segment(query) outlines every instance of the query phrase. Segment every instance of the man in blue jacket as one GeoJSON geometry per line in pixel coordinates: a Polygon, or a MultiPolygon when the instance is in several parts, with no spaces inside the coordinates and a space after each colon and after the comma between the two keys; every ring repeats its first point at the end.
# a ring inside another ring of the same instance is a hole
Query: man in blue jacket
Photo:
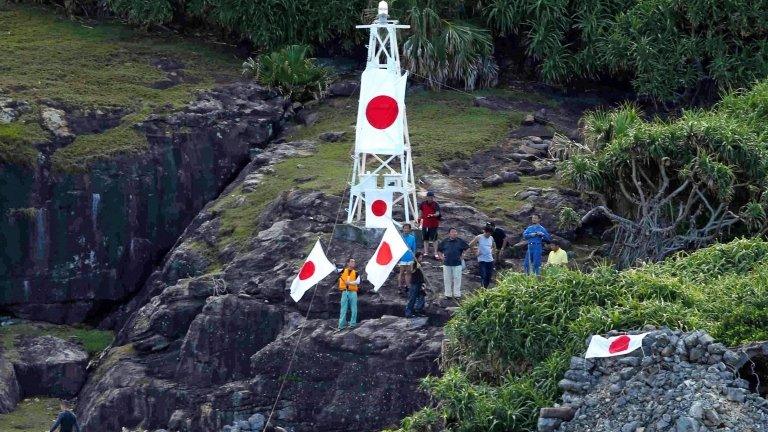
{"type": "Polygon", "coordinates": [[[544,227],[540,225],[540,217],[537,215],[532,215],[532,224],[525,229],[523,233],[523,237],[527,242],[527,251],[524,263],[524,270],[526,274],[534,273],[540,277],[540,272],[542,260],[542,256],[543,242],[551,242],[552,240],[550,235],[544,227]]]}
{"type": "Polygon", "coordinates": [[[402,237],[408,249],[400,259],[399,264],[399,273],[398,280],[400,288],[407,295],[411,283],[412,269],[414,258],[414,253],[416,249],[416,239],[410,223],[405,223],[402,227],[402,237]]]}
{"type": "Polygon", "coordinates": [[[75,414],[71,410],[69,403],[65,400],[61,400],[60,405],[61,410],[55,422],[51,427],[50,432],[54,432],[58,427],[60,432],[81,432],[75,414]]]}

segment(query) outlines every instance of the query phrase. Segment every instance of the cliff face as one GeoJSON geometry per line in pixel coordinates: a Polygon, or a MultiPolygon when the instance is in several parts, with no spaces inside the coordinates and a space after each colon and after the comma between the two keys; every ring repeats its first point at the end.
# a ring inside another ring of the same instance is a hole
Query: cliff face
{"type": "MultiPolygon", "coordinates": [[[[20,317],[59,323],[75,323],[98,318],[115,305],[126,299],[140,287],[153,267],[204,205],[217,196],[247,162],[251,148],[264,146],[275,134],[288,114],[286,101],[274,93],[252,84],[232,84],[203,93],[183,110],[167,115],[152,115],[134,127],[148,140],[148,150],[91,162],[86,172],[64,172],[53,168],[49,158],[42,156],[34,168],[11,164],[0,164],[0,214],[9,216],[0,219],[0,310],[6,310],[20,317]]],[[[70,139],[59,132],[49,144],[43,143],[37,148],[64,146],[70,139]]],[[[68,129],[77,130],[74,120],[68,129]]]]}

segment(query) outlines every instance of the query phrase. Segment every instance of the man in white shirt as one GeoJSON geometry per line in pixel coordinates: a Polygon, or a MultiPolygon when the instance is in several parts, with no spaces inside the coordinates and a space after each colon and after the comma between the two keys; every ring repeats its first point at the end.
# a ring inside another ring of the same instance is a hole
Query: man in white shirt
{"type": "Polygon", "coordinates": [[[495,244],[494,239],[492,236],[493,230],[490,226],[486,226],[481,234],[472,239],[470,243],[469,242],[470,247],[477,243],[477,256],[482,286],[486,289],[489,285],[494,271],[494,262],[495,244]]]}

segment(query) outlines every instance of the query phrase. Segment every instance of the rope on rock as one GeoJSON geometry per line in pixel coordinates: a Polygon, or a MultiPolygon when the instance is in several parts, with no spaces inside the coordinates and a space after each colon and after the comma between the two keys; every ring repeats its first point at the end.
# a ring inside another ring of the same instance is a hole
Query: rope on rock
{"type": "MultiPolygon", "coordinates": [[[[294,361],[297,356],[297,352],[300,345],[313,303],[319,286],[315,285],[304,319],[299,331],[299,334],[285,373],[282,380],[269,415],[266,420],[264,428],[261,432],[265,432],[269,426],[286,383],[294,361]]],[[[344,205],[347,187],[345,186],[345,190],[342,195],[336,215],[327,249],[329,252],[333,242],[336,229],[339,221],[339,217],[344,205]]],[[[345,185],[348,186],[352,180],[353,170],[350,168],[345,185]]],[[[349,98],[353,96],[351,94],[349,98]]]]}
{"type": "MultiPolygon", "coordinates": [[[[299,334],[285,373],[282,380],[269,415],[266,420],[264,429],[261,432],[265,432],[269,426],[279,401],[296,357],[304,332],[315,297],[317,293],[317,284],[314,289],[302,324],[299,330],[299,334]]],[[[347,194],[343,193],[337,212],[327,250],[330,250],[338,223],[340,214],[344,204],[344,198],[347,194]]],[[[472,93],[455,88],[443,83],[437,83],[437,84],[450,90],[469,95],[472,95],[472,93]]],[[[352,179],[353,169],[350,169],[346,181],[346,185],[350,185],[352,179]]],[[[411,74],[419,77],[428,81],[435,81],[427,77],[411,72],[411,74]]],[[[425,283],[431,290],[432,286],[425,276],[425,283]]],[[[352,93],[347,99],[348,102],[356,93],[352,93]]]]}

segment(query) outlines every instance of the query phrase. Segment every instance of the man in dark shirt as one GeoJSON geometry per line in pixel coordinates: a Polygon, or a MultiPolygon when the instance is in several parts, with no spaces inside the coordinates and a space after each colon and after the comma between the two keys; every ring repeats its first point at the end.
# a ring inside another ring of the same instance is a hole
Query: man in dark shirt
{"type": "Polygon", "coordinates": [[[464,240],[458,237],[458,231],[454,228],[450,228],[449,233],[449,237],[440,242],[438,249],[439,259],[443,261],[444,290],[446,298],[461,298],[461,284],[463,265],[463,257],[464,253],[469,247],[468,243],[464,240]]]}
{"type": "Polygon", "coordinates": [[[496,226],[494,222],[490,221],[492,222],[487,222],[486,227],[491,229],[491,234],[494,240],[495,245],[497,253],[496,257],[496,261],[498,264],[501,260],[501,256],[502,252],[508,244],[507,235],[504,229],[496,226]]]}
{"type": "Polygon", "coordinates": [[[61,411],[52,427],[51,426],[50,432],[54,432],[58,427],[60,432],[81,432],[75,414],[71,411],[71,407],[67,401],[61,400],[60,405],[61,411]]]}

